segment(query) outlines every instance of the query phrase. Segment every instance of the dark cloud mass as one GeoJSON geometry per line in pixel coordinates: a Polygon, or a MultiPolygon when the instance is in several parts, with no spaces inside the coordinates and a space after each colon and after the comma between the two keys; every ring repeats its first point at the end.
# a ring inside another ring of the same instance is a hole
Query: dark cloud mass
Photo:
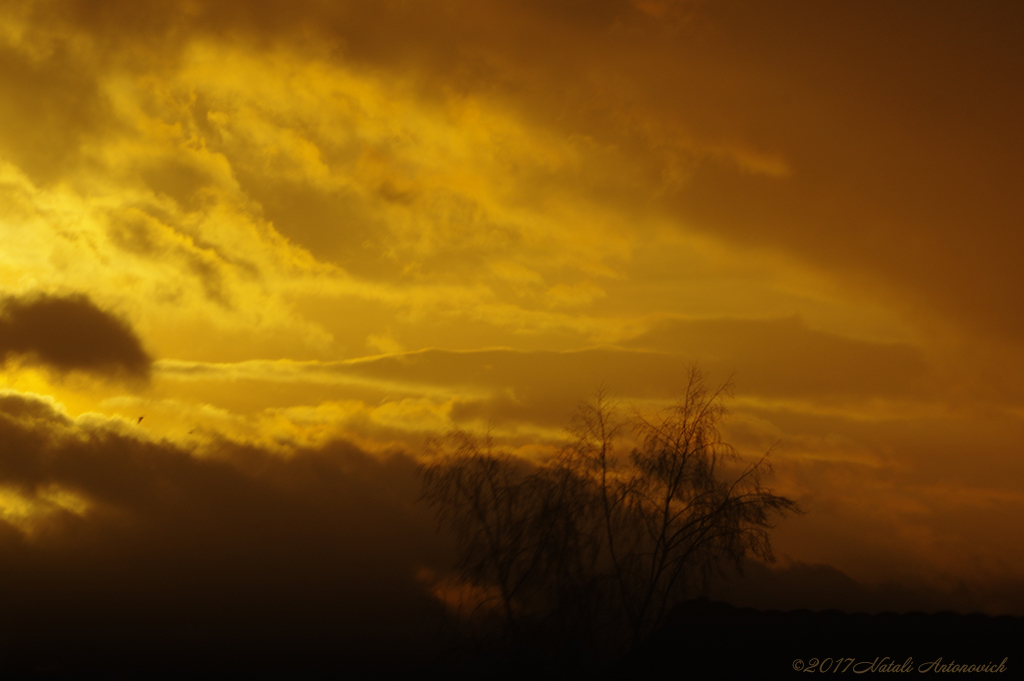
{"type": "Polygon", "coordinates": [[[42,295],[37,297],[9,298],[0,303],[0,357],[7,359],[18,356],[46,365],[62,372],[76,370],[92,372],[113,377],[124,376],[136,379],[148,379],[152,360],[129,325],[120,319],[96,306],[88,297],[81,295],[62,296],[42,295]]]}
{"type": "MultiPolygon", "coordinates": [[[[431,644],[438,608],[419,575],[444,573],[452,562],[452,547],[417,500],[419,493],[415,459],[399,453],[379,459],[341,440],[284,457],[255,447],[222,440],[197,453],[165,442],[141,440],[114,423],[73,421],[48,402],[7,391],[0,395],[0,486],[6,512],[0,519],[0,594],[5,606],[0,632],[14,667],[40,665],[58,669],[128,668],[160,658],[168,668],[215,664],[239,669],[277,663],[291,668],[322,665],[339,668],[355,662],[388,667],[408,652],[405,641],[431,644]],[[32,517],[10,511],[12,494],[38,509],[32,517]]],[[[719,584],[714,595],[757,607],[840,607],[855,611],[946,609],[1020,611],[1020,584],[995,585],[983,592],[914,588],[892,583],[870,588],[827,566],[796,563],[776,569],[750,563],[746,579],[719,584]]]]}
{"type": "Polygon", "coordinates": [[[342,441],[314,450],[302,450],[287,459],[256,448],[222,442],[205,458],[165,442],[142,441],[109,426],[76,424],[45,402],[8,392],[0,398],[0,489],[45,509],[32,518],[0,516],[0,582],[5,613],[2,629],[5,640],[25,641],[90,638],[195,639],[330,637],[341,654],[356,636],[419,630],[432,624],[430,599],[416,578],[417,570],[447,565],[447,543],[438,539],[432,519],[415,506],[418,490],[413,459],[400,454],[379,460],[342,441]],[[86,508],[60,506],[67,494],[85,502],[86,508]]]}

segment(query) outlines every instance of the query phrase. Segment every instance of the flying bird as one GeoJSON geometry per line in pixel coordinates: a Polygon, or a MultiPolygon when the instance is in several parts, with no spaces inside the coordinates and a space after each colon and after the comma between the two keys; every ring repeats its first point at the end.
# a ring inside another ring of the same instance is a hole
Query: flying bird
{"type": "Polygon", "coordinates": [[[137,424],[140,424],[144,417],[144,414],[143,416],[139,416],[137,420],[137,424]]]}

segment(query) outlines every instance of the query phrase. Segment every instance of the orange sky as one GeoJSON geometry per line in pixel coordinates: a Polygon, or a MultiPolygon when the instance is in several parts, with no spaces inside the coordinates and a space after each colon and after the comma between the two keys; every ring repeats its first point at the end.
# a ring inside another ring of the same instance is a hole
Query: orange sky
{"type": "MultiPolygon", "coordinates": [[[[237,484],[332,498],[301,461],[328,463],[340,491],[355,485],[349,455],[372,473],[373,503],[335,508],[334,527],[347,555],[364,554],[361,522],[418,536],[432,523],[400,496],[426,439],[454,427],[494,433],[501,444],[533,457],[558,446],[575,404],[603,385],[626,405],[671,400],[693,362],[736,387],[726,434],[746,457],[774,448],[775,491],[799,500],[808,514],[784,521],[773,536],[784,562],[830,566],[867,585],[889,580],[974,589],[964,608],[1024,614],[1024,359],[1022,202],[1024,10],[1015,3],[619,0],[392,0],[380,2],[177,0],[13,0],[0,6],[0,290],[9,300],[0,327],[8,463],[0,467],[0,547],[65,546],[83,526],[101,534],[127,516],[158,546],[218,509],[205,481],[216,465],[246,472],[237,484]],[[136,475],[159,488],[161,474],[178,497],[160,510],[127,493],[136,475]],[[108,473],[76,465],[70,441],[112,450],[108,473]],[[139,463],[148,456],[189,462],[164,470],[139,463]]],[[[379,547],[380,559],[410,584],[434,555],[425,534],[420,549],[379,547]]],[[[285,503],[282,523],[316,523],[285,503]]]]}

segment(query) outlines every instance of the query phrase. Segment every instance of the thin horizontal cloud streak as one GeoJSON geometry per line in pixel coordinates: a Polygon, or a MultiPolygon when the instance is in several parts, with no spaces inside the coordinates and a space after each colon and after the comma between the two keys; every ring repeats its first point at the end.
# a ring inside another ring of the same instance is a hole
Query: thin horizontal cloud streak
{"type": "Polygon", "coordinates": [[[686,367],[697,361],[725,377],[734,372],[744,392],[767,397],[781,396],[808,399],[828,396],[858,398],[875,397],[925,399],[930,368],[922,352],[910,345],[857,341],[809,329],[797,319],[776,320],[682,320],[657,323],[651,330],[627,341],[624,347],[604,347],[562,352],[524,351],[505,349],[463,351],[427,350],[340,362],[290,362],[286,361],[209,364],[165,360],[156,365],[163,376],[188,380],[204,378],[265,380],[275,382],[381,382],[382,390],[406,384],[410,392],[429,389],[512,392],[520,399],[562,391],[575,395],[586,394],[603,384],[624,396],[640,398],[664,398],[671,395],[686,367]]]}

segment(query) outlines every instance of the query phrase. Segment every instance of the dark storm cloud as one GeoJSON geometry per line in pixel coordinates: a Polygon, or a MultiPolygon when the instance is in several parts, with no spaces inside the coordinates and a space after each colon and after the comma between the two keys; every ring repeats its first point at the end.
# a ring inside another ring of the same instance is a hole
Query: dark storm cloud
{"type": "MultiPolygon", "coordinates": [[[[888,285],[914,313],[938,312],[968,327],[1021,341],[1024,335],[1019,315],[1007,315],[1008,293],[1023,284],[1015,255],[1021,251],[1020,157],[1024,147],[1019,120],[1024,111],[1024,100],[1017,85],[1024,62],[1021,6],[1009,3],[836,3],[792,2],[777,6],[724,3],[706,6],[721,29],[702,47],[730,88],[713,93],[689,120],[703,130],[742,129],[748,144],[781,150],[794,172],[784,183],[706,165],[668,202],[679,216],[729,239],[780,248],[833,271],[888,285]]],[[[684,105],[692,90],[663,87],[659,105],[670,111],[684,105]]]]}
{"type": "Polygon", "coordinates": [[[222,442],[202,457],[166,442],[142,441],[104,425],[78,425],[39,400],[7,392],[0,401],[0,488],[52,507],[40,517],[0,522],[0,582],[5,604],[5,635],[58,637],[100,631],[146,636],[206,633],[269,636],[310,631],[321,635],[382,630],[414,630],[429,623],[430,600],[416,579],[417,569],[447,564],[447,545],[437,537],[432,518],[415,504],[419,490],[412,458],[399,454],[379,460],[342,441],[282,458],[256,448],[222,442]],[[88,511],[73,511],[51,505],[55,489],[88,501],[88,511]]]}
{"type": "Polygon", "coordinates": [[[85,295],[40,295],[35,297],[10,298],[0,301],[0,359],[19,357],[42,364],[62,372],[77,370],[101,374],[109,377],[148,378],[152,360],[129,325],[114,315],[98,307],[85,295]]]}

